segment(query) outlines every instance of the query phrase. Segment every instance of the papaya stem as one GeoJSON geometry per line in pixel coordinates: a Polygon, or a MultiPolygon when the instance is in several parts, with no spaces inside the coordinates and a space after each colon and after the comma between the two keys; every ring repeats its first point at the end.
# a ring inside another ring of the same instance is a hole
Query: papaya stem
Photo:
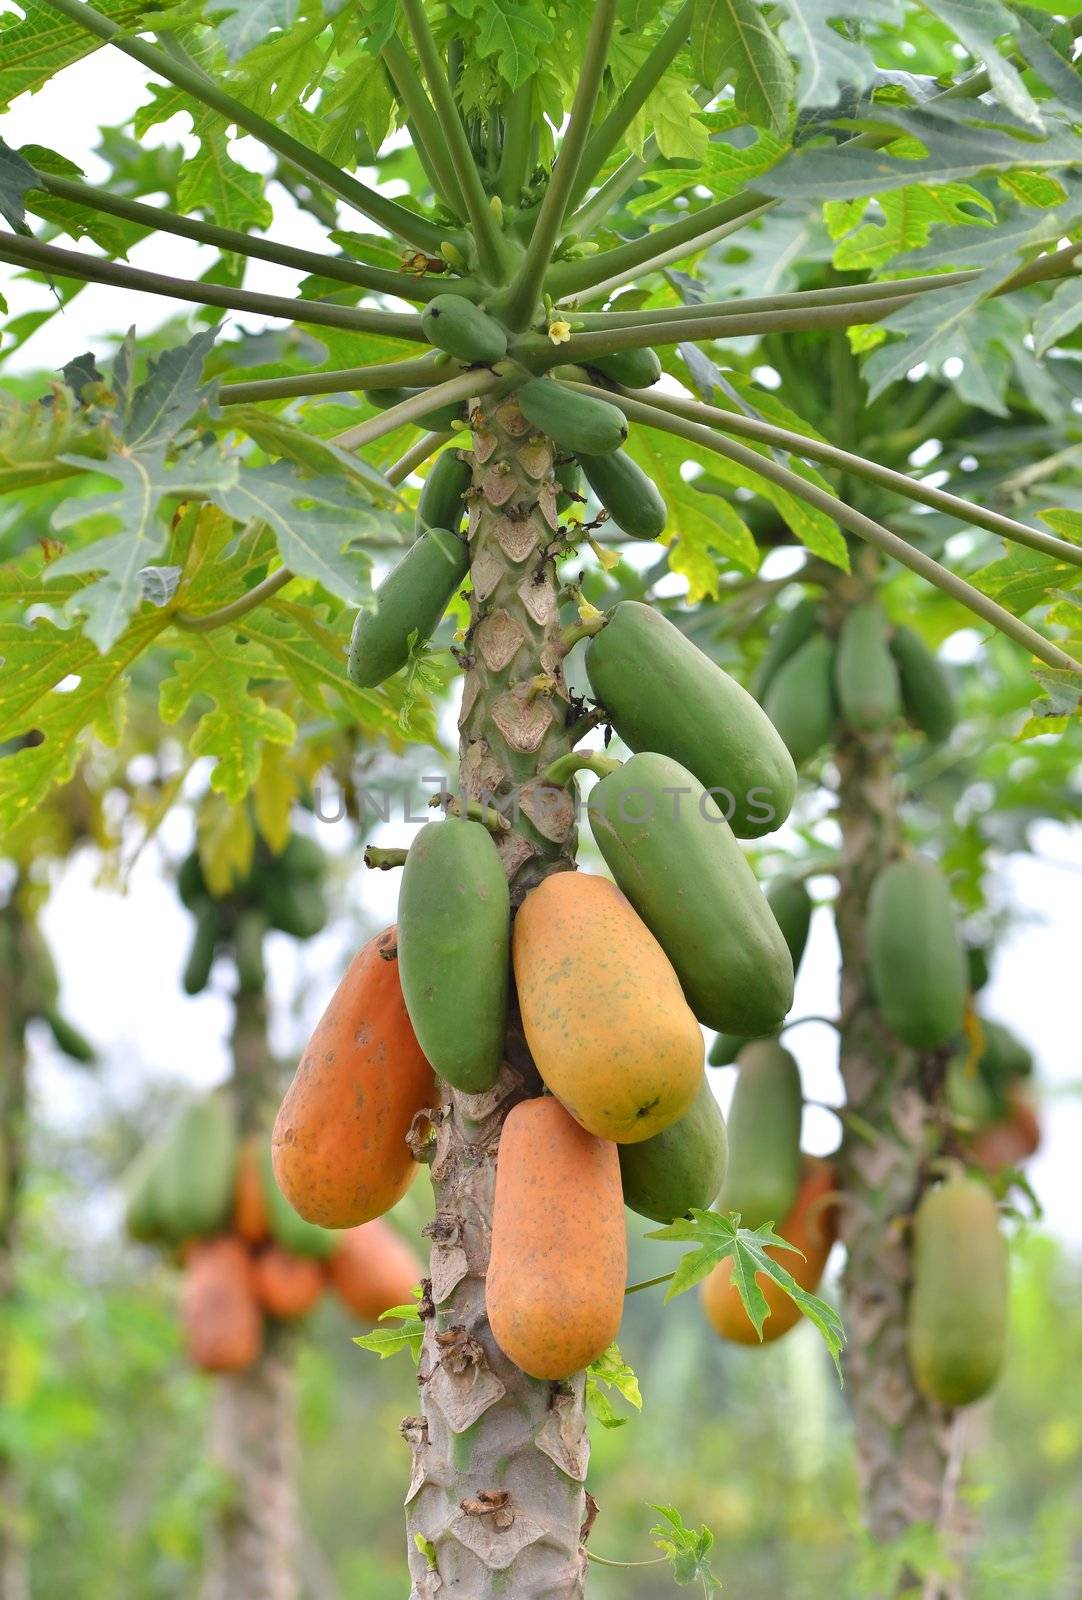
{"type": "Polygon", "coordinates": [[[484,804],[473,798],[465,798],[443,791],[433,796],[429,802],[431,808],[444,807],[448,815],[477,821],[491,833],[497,836],[510,830],[511,824],[508,818],[494,807],[484,804]]]}
{"type": "Polygon", "coordinates": [[[304,325],[325,326],[386,335],[412,342],[427,342],[417,315],[335,305],[331,302],[267,295],[231,287],[172,277],[45,244],[35,239],[4,235],[0,239],[0,260],[60,276],[174,298],[204,306],[251,312],[304,325]]]}
{"type": "Polygon", "coordinates": [[[778,1030],[779,1034],[799,1026],[812,1023],[822,1024],[832,1027],[836,1031],[840,1031],[841,1025],[838,1019],[822,1015],[807,1015],[795,1019],[787,1020],[778,1030]]]}
{"type": "Polygon", "coordinates": [[[404,45],[397,34],[392,34],[382,52],[382,57],[400,101],[410,121],[413,142],[438,193],[450,209],[463,218],[466,214],[465,202],[457,173],[448,153],[449,148],[438,117],[404,45]]]}
{"type": "Polygon", "coordinates": [[[82,0],[46,0],[51,7],[103,41],[110,44],[228,119],[368,218],[419,249],[436,255],[443,235],[439,226],[379,194],[237,100],[201,71],[170,52],[126,34],[123,28],[82,0]]]}
{"type": "Polygon", "coordinates": [[[517,205],[528,178],[532,151],[534,78],[532,76],[514,90],[509,98],[504,119],[504,136],[496,183],[496,191],[505,206],[517,205]]]}
{"type": "Polygon", "coordinates": [[[449,157],[465,206],[482,270],[495,283],[503,280],[503,261],[500,236],[470,145],[462,117],[439,53],[422,0],[402,0],[402,9],[415,45],[431,98],[434,114],[442,131],[449,157]]]}
{"type": "Polygon", "coordinates": [[[464,401],[489,392],[498,387],[503,380],[495,374],[487,371],[467,371],[397,404],[336,436],[334,442],[342,448],[354,450],[372,443],[406,423],[416,422],[437,407],[454,402],[464,401]]]}
{"type": "Polygon", "coordinates": [[[635,1568],[650,1567],[666,1563],[670,1559],[666,1556],[637,1561],[621,1561],[603,1557],[590,1550],[587,1546],[582,1546],[588,1562],[614,1568],[635,1568]]]}
{"type": "Polygon", "coordinates": [[[561,648],[566,655],[579,641],[593,636],[600,632],[609,620],[604,613],[600,613],[596,616],[587,618],[564,629],[561,634],[560,639],[561,648]]]}
{"type": "Polygon", "coordinates": [[[840,328],[875,323],[907,303],[916,296],[896,296],[847,304],[827,305],[735,315],[700,315],[683,322],[637,323],[573,334],[548,358],[547,366],[566,363],[587,364],[600,357],[624,350],[690,341],[695,342],[740,337],[750,334],[840,328]]]}
{"type": "Polygon", "coordinates": [[[562,227],[588,135],[605,67],[608,48],[616,16],[616,0],[595,0],[592,20],[569,120],[527,248],[508,294],[505,311],[508,325],[517,332],[530,326],[536,314],[546,274],[562,227]]]}
{"type": "Polygon", "coordinates": [[[431,355],[403,361],[378,363],[365,366],[223,385],[218,392],[219,403],[226,405],[385,388],[434,386],[447,381],[444,368],[436,364],[431,355]]]}
{"type": "Polygon", "coordinates": [[[689,35],[695,5],[694,0],[687,0],[660,37],[606,115],[587,140],[582,153],[578,172],[568,198],[568,206],[576,208],[598,173],[679,52],[689,35]]]}
{"type": "Polygon", "coordinates": [[[408,850],[400,847],[383,847],[369,845],[365,847],[363,857],[364,863],[367,868],[385,871],[405,866],[408,850]]]}
{"type": "Polygon", "coordinates": [[[619,769],[622,763],[618,758],[608,756],[596,751],[571,751],[568,755],[558,758],[541,775],[542,782],[557,787],[565,787],[578,771],[590,771],[600,778],[610,775],[619,769]]]}
{"type": "Polygon", "coordinates": [[[627,1286],[624,1291],[625,1296],[671,1281],[675,1275],[674,1271],[646,1280],[642,1280],[627,1286]]]}
{"type": "Polygon", "coordinates": [[[674,435],[735,462],[744,469],[773,482],[796,495],[953,598],[1049,666],[1082,674],[1082,664],[954,573],[877,522],[773,460],[723,437],[709,427],[683,420],[662,409],[594,385],[569,382],[568,387],[614,403],[629,419],[674,435]]]}
{"type": "Polygon", "coordinates": [[[636,266],[621,270],[593,285],[583,296],[588,300],[604,299],[615,290],[648,274],[661,270],[694,254],[704,252],[756,220],[770,209],[765,205],[719,223],[715,226],[682,242],[677,242],[656,255],[648,257],[636,266]]]}
{"type": "Polygon", "coordinates": [[[302,249],[150,205],[75,180],[38,171],[39,185],[46,192],[105,214],[118,216],[153,230],[191,239],[252,259],[263,260],[405,299],[426,302],[448,287],[419,275],[395,271],[302,249]]]}

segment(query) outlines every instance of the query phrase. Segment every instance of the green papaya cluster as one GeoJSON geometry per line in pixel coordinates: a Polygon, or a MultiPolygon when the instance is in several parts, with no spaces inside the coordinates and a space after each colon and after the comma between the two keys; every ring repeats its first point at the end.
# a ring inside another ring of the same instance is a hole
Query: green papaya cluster
{"type": "Polygon", "coordinates": [[[13,975],[8,1024],[20,1037],[30,1021],[38,1019],[47,1025],[59,1050],[71,1060],[81,1065],[92,1065],[98,1057],[95,1048],[59,1008],[60,983],[54,960],[38,923],[12,900],[0,910],[0,968],[13,975]]]}
{"type": "Polygon", "coordinates": [[[817,604],[807,596],[782,616],[752,676],[752,690],[770,717],[798,766],[816,757],[831,742],[840,726],[861,734],[888,730],[904,717],[931,742],[948,739],[956,718],[954,695],[949,676],[936,656],[911,629],[892,625],[874,602],[862,602],[846,610],[834,639],[823,629],[817,604]]]}
{"type": "Polygon", "coordinates": [[[867,925],[868,958],[873,991],[885,1025],[900,1041],[918,1050],[934,1050],[952,1043],[963,1031],[968,990],[968,971],[965,950],[946,878],[934,862],[916,855],[891,863],[876,877],[869,899],[867,925]]]}
{"type": "Polygon", "coordinates": [[[276,856],[261,838],[257,842],[252,869],[225,897],[215,896],[207,885],[197,851],[191,852],[180,864],[177,876],[178,896],[196,920],[193,938],[183,976],[184,991],[193,995],[205,990],[218,952],[228,948],[236,964],[242,989],[259,990],[264,984],[263,939],[268,929],[276,929],[302,941],[317,935],[326,924],[327,912],[323,883],[326,867],[324,854],[315,841],[294,833],[276,856]]]}

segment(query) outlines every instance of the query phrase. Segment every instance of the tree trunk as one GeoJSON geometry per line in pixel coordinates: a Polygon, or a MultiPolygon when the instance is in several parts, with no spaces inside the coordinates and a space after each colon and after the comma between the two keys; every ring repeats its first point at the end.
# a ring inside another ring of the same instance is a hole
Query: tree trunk
{"type": "MultiPolygon", "coordinates": [[[[207,1454],[226,1480],[227,1490],[210,1532],[203,1600],[295,1600],[299,1592],[298,1569],[297,1440],[295,1377],[296,1330],[268,1319],[264,1351],[251,1368],[215,1378],[207,1454]]],[[[264,991],[241,987],[235,995],[232,1084],[241,1136],[265,1127],[265,1103],[276,1096],[276,1068],[268,1048],[264,991]]]]}
{"type": "MultiPolygon", "coordinates": [[[[899,1045],[882,1023],[869,986],[866,925],[869,892],[877,874],[896,854],[900,836],[893,740],[890,731],[872,735],[841,734],[834,752],[839,775],[838,813],[843,845],[835,917],[841,954],[840,1061],[847,1106],[877,1132],[874,1144],[849,1133],[842,1150],[841,1175],[846,1197],[841,1226],[847,1255],[843,1286],[848,1339],[847,1384],[854,1413],[865,1526],[875,1545],[891,1545],[920,1525],[938,1530],[949,1554],[957,1536],[958,1435],[951,1414],[923,1399],[913,1383],[906,1352],[906,1306],[910,1277],[909,1222],[926,1181],[926,1164],[935,1147],[934,1100],[942,1085],[943,1063],[899,1045]]],[[[924,1581],[912,1572],[903,1576],[897,1592],[944,1600],[961,1592],[950,1579],[924,1581]]]]}
{"type": "MultiPolygon", "coordinates": [[[[8,1344],[18,1291],[17,1268],[19,1208],[25,1157],[25,1133],[27,1098],[25,1028],[26,1010],[20,978],[27,962],[22,918],[14,903],[15,890],[0,932],[0,1177],[0,1396],[7,1391],[8,1344]]],[[[16,1461],[0,1451],[0,1600],[28,1600],[30,1588],[24,1493],[16,1461]]]]}
{"type": "MultiPolygon", "coordinates": [[[[541,1087],[517,1025],[512,1024],[500,1079],[481,1097],[446,1091],[438,1117],[432,1169],[436,1200],[425,1337],[418,1373],[423,1413],[402,1423],[414,1459],[406,1509],[412,1600],[514,1596],[516,1600],[581,1600],[586,1563],[580,1533],[587,1514],[584,1482],[588,1459],[583,1374],[564,1384],[531,1380],[504,1357],[492,1338],[485,1312],[485,1275],[488,1261],[497,1148],[502,1121],[515,1102],[541,1087]]],[[[472,594],[461,716],[460,784],[466,797],[504,809],[512,825],[497,838],[515,906],[549,872],[574,866],[576,810],[569,796],[543,787],[538,776],[574,743],[573,716],[563,678],[555,555],[560,546],[551,442],[534,434],[512,398],[474,410],[474,485],[469,492],[472,594]]]]}

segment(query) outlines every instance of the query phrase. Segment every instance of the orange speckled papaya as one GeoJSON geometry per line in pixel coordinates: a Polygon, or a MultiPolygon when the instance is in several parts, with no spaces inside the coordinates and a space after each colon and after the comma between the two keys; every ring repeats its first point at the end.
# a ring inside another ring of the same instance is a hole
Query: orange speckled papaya
{"type": "Polygon", "coordinates": [[[257,1254],[253,1260],[252,1273],[253,1286],[256,1297],[265,1311],[276,1318],[287,1320],[302,1317],[315,1306],[323,1290],[324,1278],[321,1265],[313,1259],[290,1254],[279,1245],[271,1244],[257,1254]]]}
{"type": "Polygon", "coordinates": [[[190,1359],[195,1366],[210,1372],[242,1371],[258,1358],[262,1350],[263,1320],[254,1292],[250,1258],[243,1242],[233,1237],[194,1241],[186,1253],[181,1313],[190,1359]]]}
{"type": "Polygon", "coordinates": [[[553,1097],[521,1101],[507,1116],[499,1144],[489,1268],[486,1280],[486,1308],[493,1336],[506,1357],[534,1378],[559,1381],[585,1368],[615,1340],[621,1320],[626,1279],[626,1240],[618,1154],[615,1145],[586,1132],[553,1097]]]}
{"type": "Polygon", "coordinates": [[[328,1228],[344,1228],[368,1221],[391,1208],[407,1189],[417,1170],[405,1137],[416,1113],[436,1103],[435,1075],[421,1052],[406,1012],[398,972],[396,929],[392,927],[369,941],[352,961],[314,1032],[278,1114],[272,1136],[274,1174],[284,1196],[303,1219],[328,1228]]]}
{"type": "Polygon", "coordinates": [[[365,1321],[374,1322],[386,1311],[396,1306],[412,1304],[412,1289],[420,1283],[424,1269],[412,1250],[391,1225],[380,1217],[344,1233],[339,1247],[325,1265],[330,1282],[347,1309],[365,1321]]]}
{"type": "MultiPolygon", "coordinates": [[[[806,1156],[803,1162],[803,1177],[792,1211],[776,1232],[803,1253],[803,1258],[793,1252],[771,1247],[766,1253],[785,1267],[800,1287],[813,1293],[818,1287],[836,1234],[835,1207],[826,1200],[835,1187],[835,1171],[828,1161],[806,1156]]],[[[727,1340],[746,1345],[759,1345],[760,1339],[731,1280],[731,1259],[720,1262],[702,1284],[703,1307],[716,1332],[727,1340]]],[[[761,1271],[755,1276],[770,1309],[763,1327],[762,1343],[778,1339],[801,1321],[802,1313],[794,1301],[761,1271]]]]}
{"type": "Polygon", "coordinates": [[[603,1138],[632,1144],[653,1136],[685,1114],[697,1097],[703,1078],[704,1039],[668,957],[622,893],[607,879],[579,872],[551,874],[525,899],[516,917],[513,939],[514,972],[525,1036],[543,1081],[585,1129],[603,1138]]]}

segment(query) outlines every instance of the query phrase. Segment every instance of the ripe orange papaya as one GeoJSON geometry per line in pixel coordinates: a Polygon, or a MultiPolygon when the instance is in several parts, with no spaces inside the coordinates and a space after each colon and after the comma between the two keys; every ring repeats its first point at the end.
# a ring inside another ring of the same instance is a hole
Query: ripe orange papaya
{"type": "Polygon", "coordinates": [[[339,1247],[327,1263],[327,1273],[332,1286],[347,1309],[363,1320],[373,1322],[392,1307],[412,1304],[412,1291],[424,1275],[422,1265],[408,1245],[386,1220],[378,1218],[343,1233],[339,1247]]]}
{"type": "Polygon", "coordinates": [[[393,926],[369,941],[351,963],[314,1032],[278,1114],[272,1136],[273,1170],[282,1194],[305,1221],[339,1229],[367,1221],[390,1209],[407,1189],[417,1169],[405,1137],[417,1112],[436,1103],[435,1078],[410,1025],[399,980],[396,930],[393,926]]]}
{"type": "MultiPolygon", "coordinates": [[[[835,1208],[827,1201],[835,1186],[834,1170],[829,1162],[808,1156],[803,1158],[803,1176],[793,1208],[776,1232],[803,1255],[770,1246],[766,1253],[785,1267],[800,1287],[812,1293],[818,1289],[836,1234],[835,1208]]],[[[723,1260],[704,1281],[701,1292],[704,1309],[711,1324],[723,1338],[745,1345],[759,1345],[760,1339],[731,1280],[731,1260],[723,1260]]],[[[789,1295],[762,1272],[755,1274],[770,1309],[763,1327],[762,1342],[767,1344],[781,1337],[800,1321],[803,1313],[789,1295]]]]}
{"type": "Polygon", "coordinates": [[[253,1133],[244,1139],[238,1152],[234,1194],[233,1225],[236,1234],[249,1244],[263,1244],[270,1236],[269,1216],[261,1170],[261,1156],[266,1136],[253,1133]]]}
{"type": "Polygon", "coordinates": [[[522,1101],[511,1110],[502,1129],[498,1154],[490,1258],[486,1282],[486,1308],[493,1336],[506,1357],[534,1378],[560,1381],[585,1368],[615,1341],[621,1320],[626,1280],[626,1240],[618,1154],[615,1145],[586,1132],[553,1097],[522,1101]]]}
{"type": "Polygon", "coordinates": [[[958,1173],[923,1194],[914,1219],[912,1284],[908,1309],[908,1354],[916,1385],[929,1399],[950,1408],[971,1404],[989,1392],[999,1376],[1005,1354],[1009,1287],[1007,1249],[1000,1230],[996,1201],[987,1186],[977,1179],[958,1173]]]}
{"type": "Polygon", "coordinates": [[[266,1313],[281,1320],[290,1320],[304,1316],[316,1305],[324,1286],[324,1277],[320,1264],[313,1259],[294,1255],[274,1243],[255,1254],[252,1265],[252,1281],[256,1298],[266,1313]]]}
{"type": "Polygon", "coordinates": [[[680,1118],[694,1103],[703,1079],[703,1037],[664,951],[614,883],[577,871],[551,874],[527,896],[516,916],[513,938],[513,964],[524,1031],[537,1068],[546,1084],[583,1128],[603,1138],[632,1143],[649,1138],[680,1118]]]}
{"type": "Polygon", "coordinates": [[[1040,1148],[1041,1130],[1035,1107],[1021,1086],[1012,1085],[1008,1091],[1008,1113],[1006,1117],[980,1129],[972,1141],[970,1149],[973,1160],[989,1174],[994,1175],[1008,1167],[1019,1167],[1040,1148]]]}
{"type": "Polygon", "coordinates": [[[261,1354],[263,1335],[262,1317],[254,1291],[250,1258],[241,1240],[225,1235],[214,1239],[194,1241],[187,1252],[181,1302],[181,1317],[186,1336],[189,1357],[194,1365],[209,1372],[237,1372],[251,1365],[261,1354]]]}

